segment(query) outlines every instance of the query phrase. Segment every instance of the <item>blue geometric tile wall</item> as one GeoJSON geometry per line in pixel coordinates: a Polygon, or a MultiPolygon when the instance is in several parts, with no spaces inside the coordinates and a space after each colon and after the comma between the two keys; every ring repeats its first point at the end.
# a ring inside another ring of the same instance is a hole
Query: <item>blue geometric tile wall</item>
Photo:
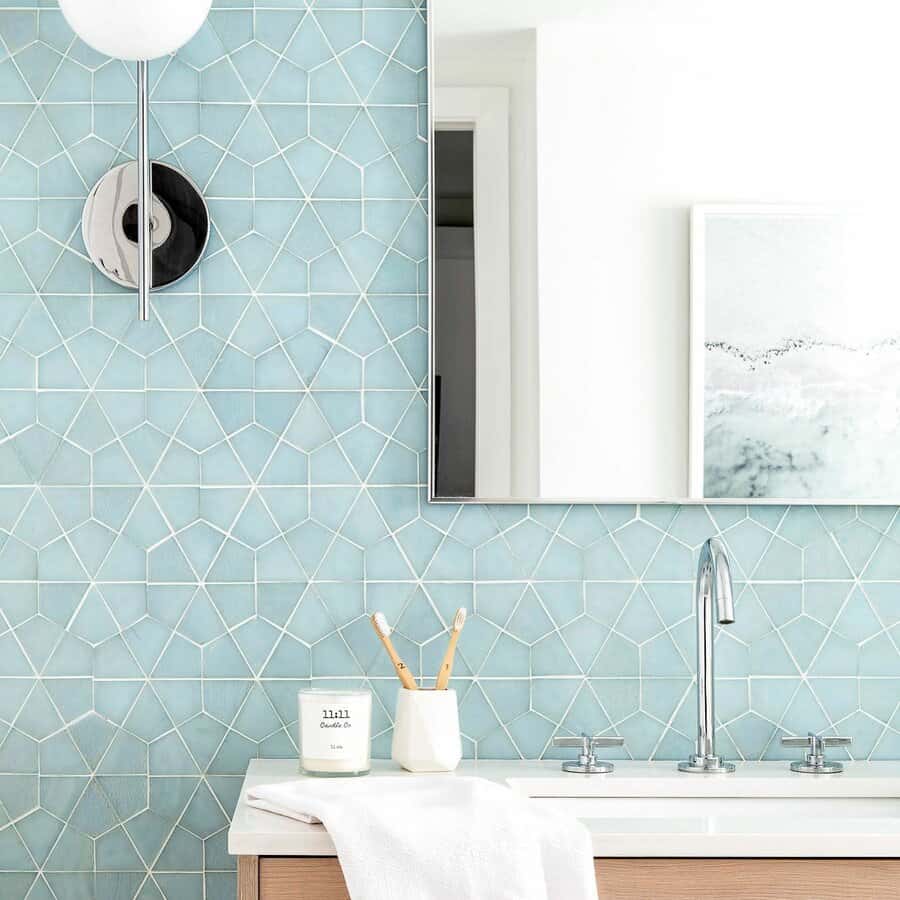
{"type": "Polygon", "coordinates": [[[134,81],[127,65],[99,56],[74,39],[53,1],[1,2],[0,11],[0,894],[4,898],[233,898],[234,866],[225,849],[225,829],[249,757],[295,755],[296,691],[307,683],[369,684],[376,694],[374,751],[387,756],[396,683],[371,634],[366,614],[381,608],[396,625],[398,648],[418,675],[433,676],[444,647],[444,628],[459,604],[472,608],[456,670],[467,755],[540,758],[558,730],[620,733],[634,758],[684,756],[694,729],[691,585],[698,545],[720,533],[732,553],[739,596],[736,625],[718,635],[720,740],[723,751],[736,759],[779,756],[778,735],[816,729],[851,733],[855,758],[900,758],[900,522],[895,508],[462,507],[426,504],[426,144],[424,12],[414,0],[219,2],[199,35],[175,57],[153,64],[153,153],[186,170],[208,197],[214,230],[200,270],[154,298],[152,322],[137,324],[134,297],[101,277],[88,262],[79,232],[85,194],[102,173],[134,152],[134,81]]]}

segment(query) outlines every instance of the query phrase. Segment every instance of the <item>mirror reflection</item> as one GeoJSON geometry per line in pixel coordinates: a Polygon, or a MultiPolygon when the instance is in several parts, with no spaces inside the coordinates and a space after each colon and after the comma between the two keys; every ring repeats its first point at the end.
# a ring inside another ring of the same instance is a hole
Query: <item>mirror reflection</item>
{"type": "Polygon", "coordinates": [[[900,127],[892,113],[900,61],[891,44],[900,16],[886,3],[834,4],[666,0],[637,5],[613,0],[437,0],[433,5],[433,357],[431,489],[434,498],[492,500],[897,502],[900,482],[891,451],[900,437],[900,317],[894,260],[898,238],[900,127]]]}

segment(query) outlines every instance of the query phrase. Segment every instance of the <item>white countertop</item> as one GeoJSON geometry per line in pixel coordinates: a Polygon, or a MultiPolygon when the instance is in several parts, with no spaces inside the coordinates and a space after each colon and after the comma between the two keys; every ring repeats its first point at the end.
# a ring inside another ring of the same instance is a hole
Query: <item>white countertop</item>
{"type": "MultiPolygon", "coordinates": [[[[536,798],[534,802],[569,811],[581,819],[592,834],[595,857],[740,857],[900,857],[900,762],[848,762],[846,772],[831,777],[792,774],[785,762],[742,763],[733,775],[706,776],[677,773],[672,762],[618,762],[613,774],[589,776],[562,773],[559,762],[465,761],[454,774],[484,777],[536,798]]],[[[335,856],[331,838],[321,825],[308,825],[246,806],[246,796],[249,786],[301,778],[296,760],[251,760],[229,832],[228,849],[232,855],[335,856]]],[[[373,762],[373,775],[409,776],[392,762],[373,762]]]]}

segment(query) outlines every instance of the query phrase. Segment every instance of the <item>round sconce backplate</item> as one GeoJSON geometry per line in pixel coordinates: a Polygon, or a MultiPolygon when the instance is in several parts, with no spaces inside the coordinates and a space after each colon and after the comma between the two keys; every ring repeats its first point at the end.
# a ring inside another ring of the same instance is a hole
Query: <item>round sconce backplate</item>
{"type": "MultiPolygon", "coordinates": [[[[152,162],[153,199],[151,213],[153,289],[166,287],[188,274],[199,262],[208,241],[210,226],[207,206],[198,188],[178,169],[161,162],[152,162]]],[[[103,274],[121,286],[136,288],[138,266],[137,221],[138,169],[135,161],[114,167],[100,179],[88,195],[82,218],[83,239],[91,259],[103,274]]]]}

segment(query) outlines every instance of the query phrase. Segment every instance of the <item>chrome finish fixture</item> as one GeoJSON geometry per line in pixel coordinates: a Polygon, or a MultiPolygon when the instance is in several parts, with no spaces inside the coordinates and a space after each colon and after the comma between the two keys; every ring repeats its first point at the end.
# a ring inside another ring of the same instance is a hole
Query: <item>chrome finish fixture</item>
{"type": "MultiPolygon", "coordinates": [[[[140,266],[138,201],[140,176],[137,162],[120,164],[105,174],[92,189],[85,204],[82,220],[83,241],[93,262],[104,275],[125,288],[138,287],[140,266]]],[[[152,162],[153,188],[150,223],[153,255],[152,268],[152,287],[156,289],[173,284],[195,267],[204,252],[210,229],[209,213],[199,189],[179,170],[160,162],[152,162]]],[[[139,315],[147,310],[145,306],[139,309],[139,315]]]]}
{"type": "MultiPolygon", "coordinates": [[[[95,51],[114,58],[136,62],[137,108],[137,172],[135,196],[127,208],[136,251],[136,278],[130,276],[125,283],[138,288],[138,319],[145,321],[149,318],[150,290],[161,282],[154,276],[155,246],[151,220],[154,215],[153,174],[149,150],[149,130],[150,126],[148,61],[175,53],[199,31],[208,16],[212,0],[181,0],[160,5],[144,0],[111,3],[106,0],[60,0],[60,10],[76,35],[95,51]],[[136,205],[136,213],[129,208],[136,205]]],[[[109,254],[110,243],[119,251],[117,237],[126,226],[121,215],[113,218],[106,235],[100,235],[99,248],[88,239],[94,232],[85,225],[89,216],[87,208],[81,221],[89,256],[104,273],[121,283],[129,267],[122,262],[127,253],[109,254]]],[[[87,198],[89,205],[103,179],[87,198]]],[[[118,201],[109,204],[113,209],[118,209],[118,201]]],[[[177,232],[173,221],[172,234],[177,232]]]]}
{"type": "Polygon", "coordinates": [[[826,748],[837,746],[849,746],[852,742],[852,737],[830,736],[822,736],[811,732],[805,737],[782,737],[781,742],[783,746],[805,748],[806,752],[803,760],[792,762],[790,767],[793,772],[805,774],[837,774],[842,772],[844,768],[841,762],[827,760],[825,756],[826,748]]]}
{"type": "Polygon", "coordinates": [[[704,543],[700,553],[695,590],[697,637],[698,738],[696,753],[691,755],[687,761],[677,764],[680,772],[712,774],[733,772],[736,768],[715,753],[714,678],[714,634],[713,623],[714,605],[718,624],[723,625],[733,624],[734,620],[733,593],[729,564],[724,544],[718,538],[710,538],[704,543]]]}
{"type": "Polygon", "coordinates": [[[137,216],[138,274],[138,320],[149,321],[150,292],[152,287],[152,255],[153,251],[151,231],[152,169],[149,153],[149,98],[148,61],[141,60],[136,63],[138,96],[137,117],[137,154],[138,176],[137,216]]]}
{"type": "Polygon", "coordinates": [[[553,747],[580,749],[578,761],[566,761],[562,763],[562,770],[569,773],[588,774],[606,774],[614,771],[614,763],[598,760],[595,755],[595,750],[604,747],[620,747],[624,745],[624,739],[620,737],[608,737],[582,735],[578,737],[553,737],[553,747]]]}

